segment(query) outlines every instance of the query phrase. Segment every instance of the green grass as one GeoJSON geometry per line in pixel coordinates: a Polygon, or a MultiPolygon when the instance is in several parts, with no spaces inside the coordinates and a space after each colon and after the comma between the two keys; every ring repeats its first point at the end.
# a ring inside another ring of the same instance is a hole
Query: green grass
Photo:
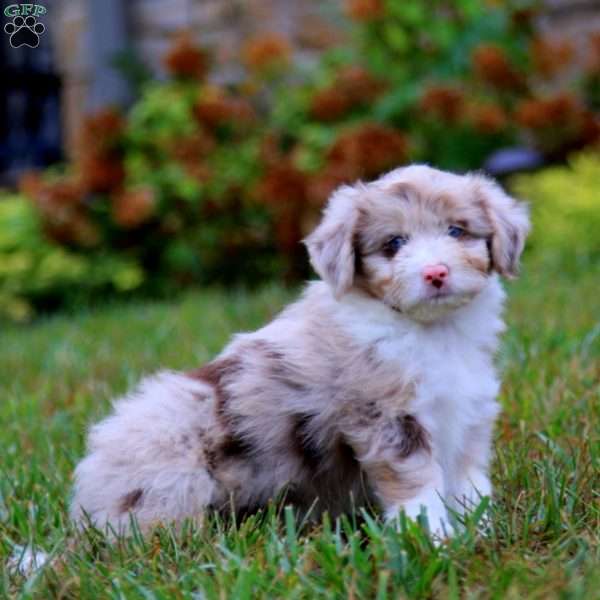
{"type": "Polygon", "coordinates": [[[552,263],[528,260],[522,278],[510,286],[509,327],[499,359],[505,374],[501,400],[505,411],[499,421],[493,475],[497,496],[492,511],[493,530],[486,538],[476,535],[476,514],[462,535],[436,548],[416,525],[385,526],[376,516],[363,511],[336,522],[325,519],[318,526],[296,522],[289,510],[279,505],[237,524],[212,518],[203,530],[161,530],[145,541],[138,536],[109,545],[97,531],[75,538],[66,515],[72,468],[82,454],[85,427],[109,411],[109,400],[158,367],[187,368],[200,364],[219,351],[232,332],[256,327],[274,315],[293,295],[274,286],[255,293],[196,292],[171,303],[132,303],[54,317],[26,328],[9,327],[0,333],[0,563],[4,566],[19,546],[32,545],[61,558],[27,577],[5,567],[0,575],[0,597],[75,598],[401,598],[600,598],[600,265],[573,263],[565,270],[552,263]]]}

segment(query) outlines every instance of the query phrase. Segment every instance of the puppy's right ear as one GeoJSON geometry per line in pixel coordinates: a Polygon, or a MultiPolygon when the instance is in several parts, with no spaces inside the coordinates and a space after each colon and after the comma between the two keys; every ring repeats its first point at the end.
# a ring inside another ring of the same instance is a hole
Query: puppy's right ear
{"type": "Polygon", "coordinates": [[[359,197],[359,188],[350,186],[342,186],[333,193],[323,214],[323,218],[318,226],[304,241],[309,253],[310,261],[313,267],[323,280],[330,285],[336,298],[341,297],[352,285],[354,278],[355,262],[354,235],[359,213],[358,205],[359,197]]]}

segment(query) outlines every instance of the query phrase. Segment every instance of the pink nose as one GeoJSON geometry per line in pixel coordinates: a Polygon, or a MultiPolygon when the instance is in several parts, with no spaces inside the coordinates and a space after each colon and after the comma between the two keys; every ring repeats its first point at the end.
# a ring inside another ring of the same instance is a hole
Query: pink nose
{"type": "Polygon", "coordinates": [[[425,266],[422,272],[422,275],[425,282],[439,289],[442,287],[449,274],[449,270],[447,266],[440,263],[441,264],[431,265],[425,266]]]}

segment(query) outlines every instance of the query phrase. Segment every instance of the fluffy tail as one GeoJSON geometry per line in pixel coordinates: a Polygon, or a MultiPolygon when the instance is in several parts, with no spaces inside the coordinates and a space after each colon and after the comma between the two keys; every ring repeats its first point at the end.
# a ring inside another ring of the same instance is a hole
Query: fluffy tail
{"type": "Polygon", "coordinates": [[[108,524],[118,532],[127,532],[134,514],[142,530],[158,522],[177,522],[189,517],[201,518],[205,508],[213,499],[217,485],[208,471],[204,450],[206,433],[211,428],[214,411],[212,388],[201,382],[174,372],[163,372],[144,380],[134,392],[115,402],[113,414],[91,428],[88,441],[88,454],[76,467],[74,492],[71,504],[71,516],[83,526],[89,519],[95,526],[102,527],[108,524]]]}

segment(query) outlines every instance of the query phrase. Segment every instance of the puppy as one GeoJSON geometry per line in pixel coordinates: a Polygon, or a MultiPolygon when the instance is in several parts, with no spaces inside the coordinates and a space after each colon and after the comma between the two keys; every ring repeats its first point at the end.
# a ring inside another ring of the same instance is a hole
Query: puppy
{"type": "Polygon", "coordinates": [[[137,390],[115,402],[113,413],[90,430],[87,456],[77,465],[71,511],[74,519],[127,532],[133,514],[143,530],[159,522],[179,522],[187,517],[201,520],[207,510],[251,512],[283,492],[289,501],[315,515],[326,509],[335,515],[372,500],[392,519],[402,510],[413,519],[425,510],[432,533],[450,534],[448,507],[460,512],[492,493],[488,473],[492,427],[500,408],[495,399],[500,385],[492,361],[503,324],[501,317],[504,294],[498,277],[515,275],[529,225],[526,207],[505,194],[494,182],[478,174],[457,175],[418,165],[395,170],[374,182],[341,187],[332,195],[318,228],[305,240],[312,265],[323,281],[309,283],[302,297],[259,331],[237,335],[216,359],[189,373],[162,372],[143,381],[137,390]]]}

